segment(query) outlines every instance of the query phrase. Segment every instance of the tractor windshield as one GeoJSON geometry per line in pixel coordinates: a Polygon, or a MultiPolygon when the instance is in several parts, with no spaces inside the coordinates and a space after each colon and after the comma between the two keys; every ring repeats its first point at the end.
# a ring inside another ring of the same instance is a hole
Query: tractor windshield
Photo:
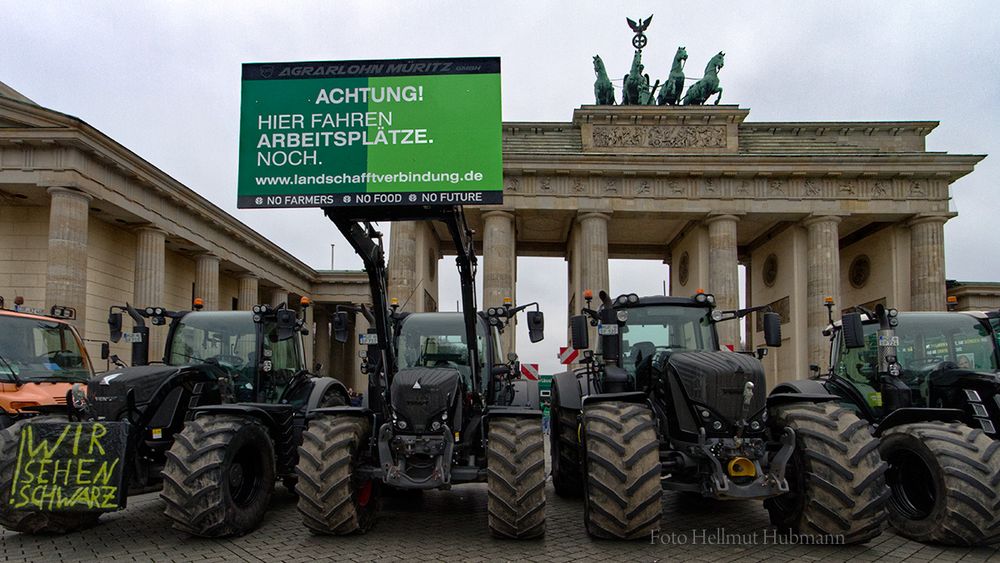
{"type": "MultiPolygon", "coordinates": [[[[417,367],[451,367],[459,370],[467,381],[471,381],[473,371],[470,363],[463,315],[459,313],[419,313],[410,315],[403,320],[398,339],[398,369],[417,367]]],[[[480,365],[476,371],[480,371],[486,360],[486,336],[482,323],[477,323],[477,342],[480,365]]]]}
{"type": "Polygon", "coordinates": [[[198,363],[217,363],[236,371],[247,370],[252,373],[256,367],[256,327],[250,312],[194,312],[186,315],[179,320],[173,332],[168,351],[167,364],[177,366],[198,363]]]}
{"type": "Polygon", "coordinates": [[[0,382],[38,382],[45,381],[68,382],[86,382],[92,375],[90,360],[78,337],[68,325],[59,321],[0,315],[0,382]]]}
{"type": "MultiPolygon", "coordinates": [[[[902,370],[902,381],[914,389],[920,389],[928,376],[941,368],[956,368],[980,371],[995,371],[997,367],[996,342],[990,329],[978,319],[968,315],[956,313],[919,313],[905,312],[899,314],[897,358],[902,370]]],[[[877,373],[877,341],[878,323],[871,322],[864,325],[865,348],[847,349],[841,337],[838,346],[834,369],[836,374],[851,381],[864,392],[878,388],[877,373]]]]}
{"type": "Polygon", "coordinates": [[[669,350],[710,351],[719,350],[708,308],[670,305],[651,305],[625,309],[628,313],[628,319],[625,326],[621,328],[622,338],[622,356],[625,369],[634,374],[637,362],[658,350],[669,350]]]}

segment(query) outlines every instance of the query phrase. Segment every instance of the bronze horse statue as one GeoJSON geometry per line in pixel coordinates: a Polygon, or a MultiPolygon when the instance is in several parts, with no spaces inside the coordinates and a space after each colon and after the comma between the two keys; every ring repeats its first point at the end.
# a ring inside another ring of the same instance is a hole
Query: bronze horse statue
{"type": "Polygon", "coordinates": [[[623,92],[622,105],[636,105],[640,103],[640,88],[643,84],[642,77],[641,51],[637,50],[634,55],[630,71],[624,78],[623,85],[623,92]]]}
{"type": "Polygon", "coordinates": [[[594,91],[597,105],[615,105],[615,99],[614,88],[609,78],[603,61],[599,55],[595,55],[593,59],[594,70],[596,75],[596,80],[594,86],[594,91]]]}
{"type": "Polygon", "coordinates": [[[719,85],[718,71],[724,66],[724,52],[720,52],[711,59],[706,67],[704,77],[691,86],[688,90],[682,101],[682,105],[703,105],[713,94],[719,94],[714,103],[717,106],[721,99],[721,95],[723,90],[719,85]]]}
{"type": "Polygon", "coordinates": [[[680,99],[683,90],[685,78],[683,68],[688,57],[684,46],[678,48],[674,58],[672,67],[668,77],[660,89],[659,94],[656,101],[658,105],[676,105],[680,99]]]}

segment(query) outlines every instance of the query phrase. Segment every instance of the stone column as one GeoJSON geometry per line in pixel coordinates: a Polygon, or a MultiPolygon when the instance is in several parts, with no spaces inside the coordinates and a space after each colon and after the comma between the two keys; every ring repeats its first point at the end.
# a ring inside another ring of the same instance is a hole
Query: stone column
{"type": "Polygon", "coordinates": [[[137,243],[136,250],[133,304],[141,308],[152,306],[165,306],[164,299],[165,269],[165,246],[166,232],[154,227],[144,227],[137,230],[137,243]]]}
{"type": "MultiPolygon", "coordinates": [[[[505,298],[515,299],[516,263],[515,232],[514,217],[512,213],[498,210],[484,213],[483,252],[484,267],[483,282],[483,308],[502,306],[505,298]]],[[[516,324],[512,323],[502,336],[502,345],[505,352],[515,351],[516,324]]]]}
{"type": "Polygon", "coordinates": [[[580,215],[579,220],[581,231],[580,251],[582,291],[588,289],[592,290],[595,296],[602,290],[609,291],[608,248],[607,226],[611,216],[606,213],[588,212],[580,215]]]}
{"type": "Polygon", "coordinates": [[[206,253],[196,256],[195,297],[203,300],[205,311],[214,311],[219,310],[219,268],[220,260],[217,256],[206,253]]]}
{"type": "MultiPolygon", "coordinates": [[[[716,307],[723,310],[733,310],[739,307],[737,229],[738,217],[731,215],[718,215],[709,217],[705,222],[709,232],[709,287],[705,290],[714,295],[716,300],[716,307]]],[[[725,322],[716,324],[721,346],[732,346],[736,349],[740,348],[738,322],[725,322]]]]}
{"type": "Polygon", "coordinates": [[[239,278],[238,305],[240,310],[247,311],[251,310],[253,306],[259,304],[259,279],[253,274],[247,273],[240,276],[239,278]]]}
{"type": "MultiPolygon", "coordinates": [[[[578,289],[578,295],[581,300],[583,292],[589,289],[593,292],[595,306],[601,302],[597,297],[601,290],[610,292],[609,284],[607,227],[610,215],[606,213],[592,212],[586,212],[579,215],[580,236],[578,248],[581,254],[576,258],[581,263],[580,278],[582,287],[578,289]]],[[[590,327],[589,339],[592,347],[597,345],[597,333],[595,327],[590,327]]]]}
{"type": "Polygon", "coordinates": [[[87,294],[88,224],[90,196],[77,190],[60,187],[51,187],[47,190],[51,198],[50,209],[45,300],[44,305],[46,309],[54,305],[74,307],[77,316],[74,324],[85,338],[85,327],[87,294]]]}
{"type": "Polygon", "coordinates": [[[944,215],[918,216],[908,223],[911,230],[910,253],[911,297],[910,309],[917,311],[946,311],[945,257],[944,256],[944,224],[951,217],[944,215]]]}
{"type": "Polygon", "coordinates": [[[827,310],[824,305],[825,297],[832,297],[835,303],[840,303],[839,294],[840,268],[839,229],[840,217],[832,216],[815,216],[807,218],[802,224],[807,230],[807,291],[806,300],[808,343],[807,353],[809,364],[820,365],[821,369],[828,364],[829,350],[829,340],[822,333],[829,321],[827,310]]]}
{"type": "MultiPolygon", "coordinates": [[[[318,373],[320,375],[327,375],[333,373],[331,362],[331,339],[330,320],[328,315],[326,309],[321,306],[317,306],[313,308],[313,318],[315,325],[315,346],[313,355],[314,359],[313,364],[320,363],[321,367],[318,373]]],[[[310,369],[315,366],[309,365],[310,369]]]]}
{"type": "Polygon", "coordinates": [[[269,289],[269,296],[268,303],[273,307],[277,307],[282,304],[288,305],[289,292],[280,287],[279,287],[269,289]]]}
{"type": "Polygon", "coordinates": [[[422,311],[422,299],[417,296],[408,300],[419,282],[416,278],[416,248],[417,222],[392,222],[390,230],[390,238],[388,262],[388,298],[397,298],[400,305],[406,304],[406,311],[422,311]]]}
{"type": "MultiPolygon", "coordinates": [[[[154,227],[144,227],[137,230],[137,238],[135,264],[133,303],[137,308],[154,307],[165,307],[165,248],[166,232],[154,227]]],[[[149,361],[161,360],[165,350],[166,327],[150,326],[149,361]]]]}

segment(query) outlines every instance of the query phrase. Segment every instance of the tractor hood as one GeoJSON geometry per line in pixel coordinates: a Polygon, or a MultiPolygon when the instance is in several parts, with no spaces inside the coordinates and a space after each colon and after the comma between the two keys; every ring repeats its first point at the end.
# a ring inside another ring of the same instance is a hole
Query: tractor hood
{"type": "Polygon", "coordinates": [[[0,383],[0,409],[8,413],[20,412],[22,408],[36,406],[65,405],[67,392],[71,389],[73,383],[59,382],[28,382],[18,385],[11,383],[0,383]],[[18,403],[16,406],[11,403],[18,403]]]}
{"type": "Polygon", "coordinates": [[[133,391],[136,406],[141,407],[149,402],[164,383],[193,370],[197,373],[204,370],[203,377],[206,382],[215,380],[216,376],[211,374],[207,365],[182,367],[157,364],[112,370],[95,377],[88,384],[88,403],[97,415],[114,420],[118,420],[125,409],[129,390],[133,391]]]}
{"type": "Polygon", "coordinates": [[[391,404],[394,416],[406,422],[407,426],[404,430],[408,432],[427,432],[434,419],[450,425],[453,414],[447,410],[455,402],[460,390],[462,380],[459,370],[448,368],[410,368],[399,371],[393,380],[391,387],[391,404]],[[440,416],[448,411],[449,420],[443,420],[440,416]]]}
{"type": "Polygon", "coordinates": [[[732,423],[736,422],[742,410],[743,394],[746,382],[751,382],[754,386],[754,393],[750,405],[749,413],[755,413],[764,408],[767,394],[764,370],[760,361],[749,355],[723,351],[692,351],[671,353],[668,360],[668,373],[678,378],[689,400],[707,406],[732,423]]]}

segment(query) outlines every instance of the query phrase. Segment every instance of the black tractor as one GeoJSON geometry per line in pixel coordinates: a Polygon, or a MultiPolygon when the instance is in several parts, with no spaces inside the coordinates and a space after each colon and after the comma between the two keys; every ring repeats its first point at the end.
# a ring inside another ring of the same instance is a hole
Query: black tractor
{"type": "MultiPolygon", "coordinates": [[[[362,258],[369,278],[373,306],[365,309],[372,327],[361,343],[367,345],[364,370],[370,378],[364,406],[323,408],[311,412],[299,456],[299,508],[305,525],[314,533],[338,535],[365,532],[375,524],[381,493],[388,492],[449,488],[456,484],[486,482],[489,489],[489,528],[496,537],[531,538],[545,534],[545,491],[544,445],[537,382],[519,379],[519,368],[513,355],[505,364],[497,335],[523,307],[494,307],[482,314],[476,311],[474,280],[476,261],[471,236],[460,207],[424,208],[330,209],[326,212],[362,258]],[[442,220],[453,237],[461,279],[463,303],[461,313],[398,313],[387,297],[387,280],[381,235],[370,222],[377,220],[432,220],[442,220]]],[[[543,319],[540,311],[530,311],[527,316],[532,342],[542,339],[543,319]]],[[[339,311],[333,322],[339,330],[346,324],[347,311],[339,311]]]]}
{"type": "Polygon", "coordinates": [[[109,315],[112,341],[123,339],[132,344],[132,367],[115,358],[118,368],[94,377],[84,389],[78,386],[67,395],[67,406],[47,409],[45,414],[0,432],[0,489],[11,494],[0,506],[0,524],[11,530],[32,533],[61,533],[95,524],[101,513],[125,508],[128,496],[161,488],[167,514],[177,528],[195,535],[212,537],[244,534],[260,523],[278,479],[293,483],[298,444],[308,408],[346,404],[347,391],[336,379],[312,377],[304,367],[301,339],[303,319],[286,307],[255,306],[252,312],[169,311],[155,306],[140,310],[127,306],[113,307],[109,315]],[[152,325],[170,325],[162,362],[149,363],[149,320],[152,325]],[[56,468],[79,468],[79,472],[65,475],[62,483],[38,469],[50,463],[56,468]],[[123,311],[136,322],[132,332],[122,334],[123,311]],[[79,446],[82,436],[95,439],[85,453],[79,446]],[[35,451],[47,459],[32,460],[23,453],[35,451]],[[97,492],[94,474],[103,477],[97,492]],[[74,436],[72,450],[65,436],[74,436]]]}
{"type": "Polygon", "coordinates": [[[900,312],[879,304],[872,310],[860,306],[842,316],[841,322],[833,322],[833,301],[827,300],[831,323],[826,333],[831,339],[831,360],[828,372],[814,379],[781,384],[775,393],[831,393],[874,428],[875,435],[881,439],[880,454],[888,465],[886,480],[891,491],[889,506],[889,523],[901,534],[912,539],[952,545],[983,545],[1000,539],[1000,447],[997,430],[1000,425],[1000,351],[996,342],[996,313],[954,312],[900,312]]]}
{"type": "MultiPolygon", "coordinates": [[[[587,304],[581,315],[570,318],[573,347],[583,351],[583,367],[554,376],[552,398],[551,458],[553,482],[558,495],[585,497],[585,525],[591,537],[619,539],[646,539],[660,527],[662,489],[677,491],[682,498],[733,500],[763,499],[773,524],[784,533],[825,535],[846,543],[865,542],[881,533],[887,492],[883,476],[885,469],[868,426],[827,392],[809,394],[767,393],[762,362],[767,348],[745,353],[721,350],[715,324],[744,317],[763,308],[717,311],[712,294],[700,293],[690,298],[627,294],[612,299],[602,290],[599,310],[591,309],[591,292],[584,293],[587,304]],[[588,329],[595,325],[600,339],[596,352],[588,349],[588,329]]],[[[767,311],[760,318],[767,345],[780,345],[780,317],[767,311]]]]}

